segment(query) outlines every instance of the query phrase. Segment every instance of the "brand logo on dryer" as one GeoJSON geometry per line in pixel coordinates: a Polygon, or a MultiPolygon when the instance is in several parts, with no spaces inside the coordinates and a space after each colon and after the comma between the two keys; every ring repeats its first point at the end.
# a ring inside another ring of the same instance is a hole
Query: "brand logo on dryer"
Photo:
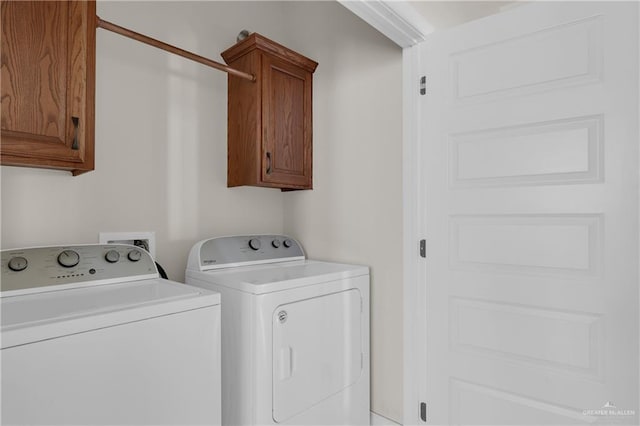
{"type": "Polygon", "coordinates": [[[278,312],[277,316],[280,323],[283,324],[287,321],[288,315],[286,311],[282,310],[283,311],[278,312]]]}

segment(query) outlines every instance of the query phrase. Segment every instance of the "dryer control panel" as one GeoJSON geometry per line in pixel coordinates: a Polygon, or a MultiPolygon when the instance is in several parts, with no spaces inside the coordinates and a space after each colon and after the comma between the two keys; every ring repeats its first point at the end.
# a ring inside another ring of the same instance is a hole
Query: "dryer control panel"
{"type": "Polygon", "coordinates": [[[0,297],[47,291],[62,288],[71,288],[91,284],[111,283],[153,278],[159,277],[155,263],[148,252],[135,246],[119,244],[82,245],[43,247],[2,250],[1,255],[2,271],[1,269],[0,297]]]}
{"type": "Polygon", "coordinates": [[[201,241],[194,246],[189,254],[188,269],[205,270],[269,263],[297,260],[304,260],[305,256],[301,245],[293,238],[283,235],[244,235],[213,238],[201,241]]]}

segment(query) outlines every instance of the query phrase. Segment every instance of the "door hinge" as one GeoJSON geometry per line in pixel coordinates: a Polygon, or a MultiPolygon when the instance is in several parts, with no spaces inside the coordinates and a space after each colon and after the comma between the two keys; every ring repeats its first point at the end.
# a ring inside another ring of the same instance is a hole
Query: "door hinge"
{"type": "Polygon", "coordinates": [[[420,79],[420,92],[419,90],[420,95],[425,95],[426,93],[426,76],[422,76],[420,79]]]}
{"type": "Polygon", "coordinates": [[[421,257],[426,258],[426,241],[425,239],[421,239],[419,245],[419,253],[421,257]]]}
{"type": "Polygon", "coordinates": [[[427,422],[426,404],[425,402],[421,402],[420,405],[420,418],[423,422],[427,422]]]}

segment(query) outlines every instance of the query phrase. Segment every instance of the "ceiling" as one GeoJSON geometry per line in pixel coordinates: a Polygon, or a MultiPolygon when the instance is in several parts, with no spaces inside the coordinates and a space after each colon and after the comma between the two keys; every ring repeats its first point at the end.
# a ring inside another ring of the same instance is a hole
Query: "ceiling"
{"type": "Polygon", "coordinates": [[[423,0],[409,2],[425,19],[435,29],[442,29],[446,28],[494,14],[517,5],[516,1],[461,1],[453,0],[437,1],[423,0]]]}

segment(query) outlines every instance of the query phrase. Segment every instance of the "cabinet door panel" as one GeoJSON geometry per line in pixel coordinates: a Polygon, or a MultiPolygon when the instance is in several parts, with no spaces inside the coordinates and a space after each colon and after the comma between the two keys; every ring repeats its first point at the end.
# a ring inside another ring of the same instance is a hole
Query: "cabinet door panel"
{"type": "Polygon", "coordinates": [[[10,1],[2,3],[2,130],[9,129],[17,134],[21,133],[42,136],[45,141],[64,143],[66,132],[66,99],[67,68],[65,63],[67,56],[67,36],[69,4],[65,2],[19,2],[10,1]]]}
{"type": "Polygon", "coordinates": [[[263,147],[263,159],[262,178],[264,182],[310,188],[311,184],[311,74],[301,69],[274,58],[263,56],[263,126],[264,130],[263,147]]]}
{"type": "Polygon", "coordinates": [[[95,1],[8,1],[2,2],[2,62],[1,66],[2,142],[2,164],[57,168],[72,170],[77,173],[93,169],[93,79],[95,52],[95,1]]]}

